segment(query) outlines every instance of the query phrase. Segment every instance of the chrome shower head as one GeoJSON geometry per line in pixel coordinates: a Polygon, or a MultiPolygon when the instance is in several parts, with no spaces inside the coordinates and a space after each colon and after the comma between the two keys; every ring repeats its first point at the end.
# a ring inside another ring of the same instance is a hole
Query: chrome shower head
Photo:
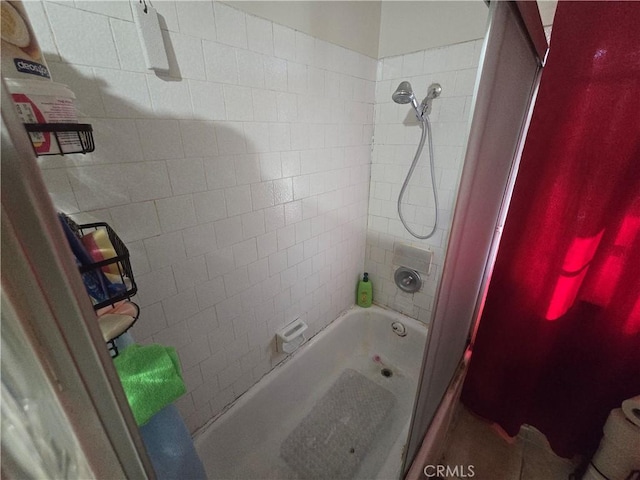
{"type": "Polygon", "coordinates": [[[402,81],[399,85],[395,91],[392,95],[393,101],[399,104],[405,104],[410,103],[415,100],[415,96],[412,89],[411,84],[407,81],[402,81]]]}
{"type": "Polygon", "coordinates": [[[436,98],[440,96],[442,92],[442,88],[440,84],[436,83],[432,83],[428,88],[427,96],[423,100],[421,104],[421,110],[424,115],[430,115],[432,108],[432,101],[436,98]]]}
{"type": "Polygon", "coordinates": [[[420,120],[421,114],[417,100],[412,89],[411,84],[407,81],[402,81],[392,95],[393,101],[399,104],[404,104],[411,103],[416,113],[416,115],[420,120]]]}

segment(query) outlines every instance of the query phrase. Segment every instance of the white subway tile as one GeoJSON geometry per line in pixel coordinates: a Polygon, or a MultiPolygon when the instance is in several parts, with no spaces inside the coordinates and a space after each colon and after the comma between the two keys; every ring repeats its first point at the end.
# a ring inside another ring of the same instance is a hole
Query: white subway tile
{"type": "Polygon", "coordinates": [[[120,166],[122,182],[128,184],[129,197],[132,202],[136,202],[161,198],[170,196],[170,184],[167,169],[164,162],[140,162],[120,166]]]}
{"type": "Polygon", "coordinates": [[[292,94],[279,92],[276,94],[277,114],[277,121],[284,122],[295,122],[297,119],[297,98],[295,94],[292,94]]]}
{"type": "Polygon", "coordinates": [[[194,118],[198,119],[219,120],[226,120],[226,115],[222,85],[209,82],[202,82],[194,80],[189,80],[189,88],[194,118]]]}
{"type": "Polygon", "coordinates": [[[113,68],[120,67],[113,38],[110,27],[108,18],[102,15],[91,13],[54,3],[47,2],[45,6],[61,58],[66,62],[77,64],[113,68]]]}
{"type": "Polygon", "coordinates": [[[248,40],[248,46],[250,50],[267,55],[273,55],[274,51],[273,44],[272,22],[250,15],[246,15],[246,21],[248,40]]]}
{"type": "Polygon", "coordinates": [[[274,193],[273,182],[270,181],[266,182],[251,184],[251,193],[253,208],[253,210],[256,210],[272,206],[274,205],[274,193]]]}
{"type": "Polygon", "coordinates": [[[175,280],[178,291],[182,291],[189,290],[198,285],[208,280],[207,266],[204,256],[195,257],[172,265],[175,280]]]}
{"type": "Polygon", "coordinates": [[[448,71],[471,68],[476,66],[475,53],[475,47],[474,42],[465,42],[445,47],[444,62],[444,69],[448,71]]]}
{"type": "Polygon", "coordinates": [[[221,3],[215,1],[214,6],[217,41],[230,45],[243,48],[247,48],[247,33],[244,13],[221,3]]]}
{"type": "Polygon", "coordinates": [[[170,75],[176,77],[183,79],[190,79],[205,80],[206,76],[204,57],[201,38],[196,38],[176,32],[164,32],[163,36],[170,65],[170,75]]]}
{"type": "Polygon", "coordinates": [[[219,43],[202,40],[206,74],[208,80],[222,83],[235,84],[238,82],[238,71],[236,55],[236,49],[231,47],[226,46],[219,43]]]}
{"type": "Polygon", "coordinates": [[[242,267],[223,276],[224,280],[225,289],[227,297],[232,297],[236,295],[249,287],[250,285],[247,268],[246,267],[242,267]]]}
{"type": "Polygon", "coordinates": [[[309,125],[302,123],[291,123],[291,148],[295,150],[307,150],[309,147],[309,125]]]}
{"type": "Polygon", "coordinates": [[[177,32],[179,29],[178,18],[176,8],[176,2],[166,1],[160,1],[154,3],[153,7],[156,9],[161,29],[177,32]]]}
{"type": "Polygon", "coordinates": [[[278,205],[265,209],[265,224],[267,232],[273,231],[285,225],[284,209],[282,205],[278,205]]]}
{"type": "Polygon", "coordinates": [[[301,222],[295,224],[296,238],[296,243],[300,244],[305,241],[311,238],[311,220],[305,220],[301,222]]]}
{"type": "Polygon", "coordinates": [[[260,155],[260,161],[261,179],[264,181],[278,179],[282,177],[282,171],[280,153],[277,152],[273,153],[268,153],[260,155]]]}
{"type": "Polygon", "coordinates": [[[309,67],[307,71],[308,75],[308,88],[309,94],[319,96],[323,96],[325,93],[325,71],[317,68],[309,67]]]}
{"type": "Polygon", "coordinates": [[[184,34],[209,40],[216,40],[216,27],[214,21],[212,2],[208,1],[188,1],[182,0],[175,3],[176,7],[180,32],[184,34]]]}
{"type": "Polygon", "coordinates": [[[240,49],[236,51],[238,67],[238,83],[241,85],[259,88],[263,88],[265,84],[265,75],[262,55],[248,51],[240,49]]]}
{"type": "Polygon", "coordinates": [[[251,212],[252,208],[251,195],[251,191],[249,185],[241,185],[225,189],[224,193],[226,201],[228,215],[231,216],[239,215],[244,213],[251,212]]]}
{"type": "Polygon", "coordinates": [[[193,200],[197,219],[199,223],[211,222],[225,218],[227,216],[224,192],[220,190],[213,190],[215,191],[210,191],[195,193],[193,195],[193,200]]]}
{"type": "Polygon", "coordinates": [[[246,145],[243,132],[242,124],[237,122],[217,122],[215,125],[215,130],[218,146],[218,150],[221,155],[244,153],[246,152],[246,145]]]}
{"type": "Polygon", "coordinates": [[[279,123],[275,124],[269,124],[269,133],[271,149],[275,151],[286,151],[291,149],[291,133],[290,124],[286,123],[279,123]]]}
{"type": "Polygon", "coordinates": [[[215,234],[212,223],[204,223],[193,227],[182,230],[183,240],[187,257],[192,257],[197,256],[211,252],[217,248],[215,237],[215,234]]]}
{"type": "Polygon", "coordinates": [[[289,247],[295,244],[295,225],[286,225],[288,226],[278,229],[277,233],[278,247],[278,251],[286,250],[289,247]]]}
{"type": "Polygon", "coordinates": [[[218,277],[203,283],[196,286],[195,289],[199,307],[202,310],[212,306],[224,300],[226,296],[222,277],[218,277]]]}
{"type": "Polygon", "coordinates": [[[242,217],[243,238],[247,239],[250,238],[257,237],[265,233],[265,229],[264,210],[258,210],[258,211],[246,213],[242,217]]]}
{"type": "Polygon", "coordinates": [[[287,268],[287,255],[286,250],[282,250],[273,254],[268,257],[269,261],[269,275],[273,276],[281,272],[287,268]]]}
{"type": "Polygon", "coordinates": [[[261,259],[269,256],[277,251],[277,235],[275,231],[272,231],[263,235],[262,235],[257,238],[257,243],[258,255],[261,259]]]}
{"type": "Polygon", "coordinates": [[[403,56],[396,56],[394,57],[387,57],[382,60],[382,80],[394,80],[402,78],[402,70],[403,56]]]}
{"type": "MultiPolygon", "coordinates": [[[[291,267],[296,265],[300,263],[304,260],[304,245],[301,243],[293,246],[287,249],[287,256],[288,266],[291,267]]],[[[296,280],[297,278],[297,268],[296,270],[296,280]]]]}
{"type": "Polygon", "coordinates": [[[218,249],[206,255],[206,259],[209,278],[215,278],[232,271],[235,269],[235,263],[234,261],[232,247],[228,245],[228,247],[218,249]]]}
{"type": "Polygon", "coordinates": [[[301,64],[292,62],[287,62],[288,85],[288,89],[290,93],[307,94],[308,90],[307,81],[307,67],[301,64]]]}
{"type": "Polygon", "coordinates": [[[234,161],[234,157],[230,156],[218,156],[214,157],[204,157],[204,168],[208,189],[215,189],[233,186],[236,184],[236,179],[234,161]]]}
{"type": "Polygon", "coordinates": [[[310,179],[309,175],[302,175],[293,177],[293,184],[294,200],[302,199],[310,195],[310,179]]]}
{"type": "Polygon", "coordinates": [[[161,268],[187,259],[181,232],[171,232],[173,233],[164,234],[144,240],[145,249],[152,269],[156,270],[161,268]]]}
{"type": "Polygon", "coordinates": [[[285,215],[285,221],[287,225],[293,224],[302,220],[302,201],[292,201],[284,205],[285,215]]]}
{"type": "Polygon", "coordinates": [[[283,179],[274,180],[273,182],[274,200],[276,204],[284,203],[289,202],[293,200],[293,193],[292,178],[281,178],[283,179]]]}
{"type": "Polygon", "coordinates": [[[65,169],[44,169],[42,173],[46,188],[50,195],[56,209],[68,214],[79,212],[79,208],[65,169]]]}
{"type": "Polygon", "coordinates": [[[171,267],[167,267],[153,271],[144,275],[139,275],[136,277],[138,288],[138,301],[141,307],[144,307],[161,301],[168,297],[175,295],[177,291],[171,267]]]}
{"type": "Polygon", "coordinates": [[[247,87],[231,85],[225,85],[223,86],[227,120],[245,121],[249,121],[253,120],[253,105],[251,88],[247,87]]]}
{"type": "Polygon", "coordinates": [[[102,101],[106,114],[110,117],[140,118],[151,115],[152,108],[145,74],[111,69],[94,68],[95,77],[100,89],[102,97],[102,101]]]}
{"type": "Polygon", "coordinates": [[[252,154],[248,155],[241,155],[234,157],[235,163],[234,161],[236,179],[238,184],[250,184],[259,182],[261,178],[259,158],[257,154],[252,154]]]}
{"type": "Polygon", "coordinates": [[[133,21],[131,9],[128,2],[116,1],[111,0],[109,1],[102,1],[98,2],[96,1],[76,0],[74,6],[78,9],[101,14],[107,16],[129,21],[133,21]]]}
{"type": "Polygon", "coordinates": [[[315,43],[314,38],[302,32],[296,31],[295,34],[295,61],[298,63],[308,65],[314,65],[315,51],[315,43]]]}
{"type": "Polygon", "coordinates": [[[477,68],[469,68],[471,69],[457,70],[456,75],[454,93],[456,95],[472,95],[476,80],[477,72],[477,68]]]}
{"type": "Polygon", "coordinates": [[[136,123],[140,138],[145,158],[149,160],[155,160],[177,158],[184,157],[184,153],[178,120],[170,120],[150,119],[148,120],[137,120],[136,123]]]}
{"type": "Polygon", "coordinates": [[[185,157],[199,157],[215,155],[217,152],[217,144],[215,134],[214,123],[209,121],[191,120],[182,120],[180,123],[180,128],[184,150],[185,157]]]}
{"type": "Polygon", "coordinates": [[[262,58],[264,59],[265,82],[265,88],[273,90],[285,92],[288,88],[288,76],[287,63],[286,61],[275,57],[266,56],[262,58]]]}
{"type": "Polygon", "coordinates": [[[245,266],[258,260],[257,246],[255,237],[251,239],[238,243],[233,246],[233,253],[235,261],[235,265],[237,268],[245,266]]]}
{"type": "Polygon", "coordinates": [[[180,196],[155,200],[161,227],[163,232],[175,231],[196,225],[196,215],[191,195],[184,195],[180,196]]]}
{"type": "Polygon", "coordinates": [[[292,177],[300,174],[300,153],[296,151],[292,151],[288,152],[281,152],[282,172],[282,177],[292,177]]]}
{"type": "Polygon", "coordinates": [[[295,30],[278,24],[274,23],[273,28],[274,52],[276,57],[288,60],[295,60],[296,56],[295,30]]]}
{"type": "MultiPolygon", "coordinates": [[[[217,374],[226,368],[227,364],[226,357],[223,350],[220,351],[212,350],[213,355],[209,358],[203,361],[200,366],[204,378],[216,378],[217,374]]],[[[219,336],[219,331],[218,333],[216,328],[211,334],[213,336],[219,336]]],[[[230,340],[234,339],[232,335],[230,340]]]]}
{"type": "Polygon", "coordinates": [[[126,204],[130,202],[128,183],[121,181],[121,171],[119,165],[95,165],[97,166],[80,167],[76,167],[68,169],[68,174],[71,185],[80,209],[86,211],[126,204]]]}
{"type": "Polygon", "coordinates": [[[253,89],[252,93],[254,113],[254,119],[257,121],[278,121],[278,113],[276,101],[276,93],[270,90],[258,89],[253,89]]]}
{"type": "Polygon", "coordinates": [[[187,83],[183,81],[179,82],[174,81],[169,77],[165,77],[157,75],[147,75],[147,80],[153,109],[157,116],[177,118],[193,118],[193,113],[190,95],[187,83]]]}
{"type": "Polygon", "coordinates": [[[445,71],[446,69],[446,53],[444,48],[436,48],[432,49],[429,49],[424,52],[424,64],[423,73],[427,74],[445,71]]]}
{"type": "Polygon", "coordinates": [[[187,158],[189,159],[168,160],[167,165],[172,191],[174,195],[179,195],[207,190],[207,187],[202,158],[187,158]]]}
{"type": "Polygon", "coordinates": [[[248,153],[253,153],[266,152],[270,150],[268,124],[264,123],[257,123],[252,122],[248,123],[244,123],[243,128],[245,136],[245,140],[248,153]]]}
{"type": "MultiPolygon", "coordinates": [[[[146,72],[146,65],[137,31],[133,22],[111,18],[110,23],[121,67],[123,70],[127,70],[141,72],[146,72]]],[[[103,3],[101,2],[86,2],[89,3],[103,3]]]]}
{"type": "MultiPolygon", "coordinates": [[[[187,369],[199,364],[202,361],[210,357],[211,354],[207,337],[203,336],[201,337],[194,337],[194,340],[183,347],[179,351],[180,362],[183,369],[187,369]]],[[[193,335],[195,331],[190,330],[191,335],[193,335]]]]}
{"type": "Polygon", "coordinates": [[[146,320],[137,322],[132,327],[131,332],[138,342],[143,343],[154,335],[168,327],[163,310],[163,307],[161,303],[156,303],[140,308],[140,316],[146,320]]]}
{"type": "Polygon", "coordinates": [[[156,209],[154,202],[143,202],[114,207],[109,210],[112,220],[112,226],[118,233],[124,242],[131,242],[154,236],[161,233],[160,225],[156,209]]]}
{"type": "Polygon", "coordinates": [[[215,222],[214,227],[216,234],[217,245],[222,248],[233,245],[243,240],[242,223],[240,215],[226,219],[215,222]]]}
{"type": "Polygon", "coordinates": [[[402,60],[402,77],[409,77],[423,74],[424,52],[422,51],[418,52],[403,55],[402,60]]]}

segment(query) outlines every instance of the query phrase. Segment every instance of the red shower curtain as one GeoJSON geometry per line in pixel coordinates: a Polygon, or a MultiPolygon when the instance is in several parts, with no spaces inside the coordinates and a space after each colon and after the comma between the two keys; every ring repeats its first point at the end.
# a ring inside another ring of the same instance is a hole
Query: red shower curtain
{"type": "Polygon", "coordinates": [[[560,2],[556,13],[548,61],[544,71],[538,97],[475,345],[462,399],[472,411],[501,425],[511,435],[516,435],[522,424],[531,424],[545,433],[556,453],[566,457],[579,453],[589,455],[597,447],[608,412],[619,406],[624,398],[640,394],[640,5],[635,2],[560,2]]]}

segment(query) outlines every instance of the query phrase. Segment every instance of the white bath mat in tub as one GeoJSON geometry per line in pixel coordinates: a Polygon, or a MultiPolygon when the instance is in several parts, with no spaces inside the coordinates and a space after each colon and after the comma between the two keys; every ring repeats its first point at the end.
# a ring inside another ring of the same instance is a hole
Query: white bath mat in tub
{"type": "Polygon", "coordinates": [[[281,458],[303,479],[349,479],[354,477],[360,464],[367,454],[385,418],[394,406],[395,398],[392,393],[352,369],[346,369],[311,411],[281,444],[281,458]]]}

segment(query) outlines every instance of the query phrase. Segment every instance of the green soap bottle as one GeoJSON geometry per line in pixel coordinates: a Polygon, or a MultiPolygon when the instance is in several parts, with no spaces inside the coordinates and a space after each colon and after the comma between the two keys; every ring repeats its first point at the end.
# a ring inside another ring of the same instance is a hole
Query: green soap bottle
{"type": "Polygon", "coordinates": [[[372,303],[372,284],[369,280],[368,273],[365,272],[362,280],[358,283],[357,300],[357,304],[361,307],[370,307],[372,303]]]}

